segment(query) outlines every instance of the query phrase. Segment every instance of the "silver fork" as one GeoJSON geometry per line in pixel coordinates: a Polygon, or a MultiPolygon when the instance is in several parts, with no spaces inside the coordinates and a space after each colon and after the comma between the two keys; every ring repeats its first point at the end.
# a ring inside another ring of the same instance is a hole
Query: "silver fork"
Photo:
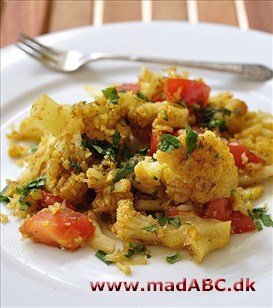
{"type": "Polygon", "coordinates": [[[271,79],[273,76],[273,71],[269,68],[263,65],[258,64],[236,63],[220,63],[196,61],[188,61],[147,57],[132,55],[131,56],[96,52],[87,54],[83,54],[77,50],[61,51],[54,48],[43,45],[35,39],[25,34],[21,34],[17,44],[17,45],[21,50],[50,68],[62,72],[72,72],[77,70],[88,63],[100,60],[117,60],[160,64],[176,66],[180,66],[224,72],[237,74],[244,78],[259,81],[265,81],[271,79]]]}

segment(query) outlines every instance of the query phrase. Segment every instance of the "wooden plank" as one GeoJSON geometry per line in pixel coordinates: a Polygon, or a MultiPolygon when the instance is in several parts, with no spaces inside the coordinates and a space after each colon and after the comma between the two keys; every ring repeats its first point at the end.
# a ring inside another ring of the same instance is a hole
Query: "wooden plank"
{"type": "Polygon", "coordinates": [[[273,3],[271,0],[269,1],[262,1],[264,0],[257,1],[253,1],[247,0],[249,1],[245,1],[245,4],[250,28],[258,30],[265,31],[273,33],[273,3]]]}
{"type": "Polygon", "coordinates": [[[17,1],[5,1],[1,15],[1,47],[11,44],[16,42],[18,38],[20,32],[26,33],[32,36],[36,36],[47,32],[47,23],[50,5],[50,0],[30,1],[19,0],[17,1]]]}
{"type": "Polygon", "coordinates": [[[54,31],[58,31],[71,28],[89,25],[93,24],[92,23],[92,17],[93,3],[91,0],[85,1],[80,0],[76,1],[56,0],[52,2],[52,10],[49,28],[50,32],[54,31]]]}
{"type": "Polygon", "coordinates": [[[235,1],[227,0],[220,0],[222,1],[217,0],[213,1],[209,0],[201,0],[203,1],[198,1],[199,19],[199,21],[206,22],[218,23],[232,25],[238,25],[238,24],[234,2],[235,1]]]}
{"type": "Polygon", "coordinates": [[[105,0],[104,3],[104,12],[103,21],[104,23],[117,22],[128,21],[141,20],[141,5],[140,0],[105,0]]]}
{"type": "Polygon", "coordinates": [[[152,0],[152,19],[155,20],[186,20],[188,19],[187,12],[187,6],[186,1],[171,0],[167,1],[158,0],[154,0],[153,2],[152,0]]]}

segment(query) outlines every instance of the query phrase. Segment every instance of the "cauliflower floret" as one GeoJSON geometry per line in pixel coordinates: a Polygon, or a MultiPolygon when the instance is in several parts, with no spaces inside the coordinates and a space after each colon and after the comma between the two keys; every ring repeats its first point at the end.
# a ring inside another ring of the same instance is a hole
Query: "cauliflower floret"
{"type": "Polygon", "coordinates": [[[133,204],[131,200],[123,200],[118,203],[117,216],[117,222],[113,225],[112,230],[121,240],[128,241],[140,241],[146,244],[160,244],[171,248],[178,249],[187,248],[194,258],[195,262],[200,262],[209,252],[222,247],[228,244],[230,236],[230,221],[222,222],[212,219],[202,219],[192,212],[188,213],[180,211],[179,218],[181,225],[177,227],[167,223],[165,226],[160,226],[157,220],[150,215],[149,216],[145,216],[134,210],[133,204]],[[144,229],[153,225],[154,232],[147,231],[144,229]]]}
{"type": "Polygon", "coordinates": [[[93,248],[97,250],[101,250],[107,253],[113,253],[115,249],[116,242],[112,239],[107,236],[103,233],[99,224],[96,216],[91,210],[88,211],[84,213],[89,219],[92,223],[94,225],[95,229],[93,237],[89,239],[88,244],[93,248]]]}
{"type": "Polygon", "coordinates": [[[260,198],[263,193],[264,189],[262,186],[256,186],[254,187],[250,187],[246,188],[238,187],[237,188],[233,195],[233,200],[232,207],[234,211],[239,211],[244,214],[248,216],[248,211],[252,211],[253,207],[252,201],[257,199],[260,198]]]}
{"type": "Polygon", "coordinates": [[[98,191],[95,199],[92,204],[92,208],[95,213],[101,213],[103,212],[108,213],[112,213],[116,210],[118,202],[119,201],[123,199],[133,199],[133,194],[130,192],[131,188],[131,184],[129,180],[127,179],[123,179],[116,183],[115,182],[115,187],[114,191],[111,192],[111,186],[108,186],[103,189],[98,191]]]}
{"type": "Polygon", "coordinates": [[[179,104],[173,104],[169,103],[169,105],[161,105],[161,108],[159,109],[157,118],[154,120],[152,125],[154,132],[155,132],[159,135],[163,132],[167,133],[165,132],[173,133],[174,129],[185,128],[186,125],[188,125],[189,112],[188,109],[178,105],[179,104]]]}
{"type": "Polygon", "coordinates": [[[160,180],[161,175],[162,171],[167,165],[161,164],[161,165],[156,161],[155,161],[150,157],[145,157],[144,161],[140,161],[135,167],[134,171],[137,179],[141,184],[148,185],[152,186],[156,188],[156,187],[161,185],[160,180]]]}
{"type": "Polygon", "coordinates": [[[187,154],[185,136],[181,134],[178,138],[181,144],[181,148],[175,150],[170,154],[157,150],[156,157],[159,163],[169,165],[162,172],[161,180],[166,186],[166,192],[171,199],[177,203],[182,203],[188,199],[203,204],[211,200],[230,197],[232,191],[237,187],[238,181],[238,177],[233,158],[227,146],[221,139],[216,137],[214,133],[207,131],[203,135],[199,135],[197,142],[197,147],[187,160],[187,154]]]}

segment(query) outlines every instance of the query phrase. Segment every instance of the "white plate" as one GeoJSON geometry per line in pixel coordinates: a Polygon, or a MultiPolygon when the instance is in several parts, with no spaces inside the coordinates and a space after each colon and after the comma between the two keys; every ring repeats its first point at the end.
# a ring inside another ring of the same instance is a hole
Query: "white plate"
{"type": "MultiPolygon", "coordinates": [[[[72,253],[26,241],[22,242],[18,231],[19,221],[10,216],[10,222],[1,226],[2,272],[2,305],[53,306],[87,306],[161,306],[247,306],[251,305],[268,306],[272,305],[272,229],[267,228],[261,232],[232,236],[230,245],[207,256],[201,265],[197,265],[184,253],[182,262],[171,265],[164,261],[166,256],[173,253],[169,249],[152,249],[154,257],[150,259],[150,265],[133,267],[133,276],[126,276],[114,266],[107,266],[96,258],[92,249],[84,248],[72,253]],[[135,291],[125,292],[123,288],[119,291],[90,292],[89,281],[139,281],[143,288],[147,281],[178,282],[187,277],[189,282],[195,277],[201,285],[202,279],[226,279],[226,288],[241,278],[249,278],[255,282],[256,292],[215,291],[205,292],[198,292],[194,290],[190,292],[159,292],[135,291]]],[[[64,49],[74,48],[84,52],[97,51],[175,58],[214,61],[247,62],[258,62],[272,67],[272,35],[252,31],[246,32],[230,27],[205,24],[193,25],[177,22],[160,22],[151,24],[132,23],[109,25],[98,28],[87,27],[48,35],[41,37],[42,42],[64,49]]],[[[96,63],[72,74],[63,74],[51,71],[25,55],[13,45],[2,50],[1,68],[2,80],[2,101],[1,182],[3,187],[5,178],[16,178],[21,171],[7,155],[7,142],[4,136],[9,130],[10,123],[18,124],[20,119],[26,116],[32,102],[42,93],[46,93],[59,102],[74,102],[91,99],[89,95],[84,89],[84,85],[89,84],[101,88],[113,83],[135,81],[140,71],[140,65],[117,62],[106,62],[96,63]]],[[[246,101],[251,109],[260,109],[272,112],[272,81],[265,83],[259,83],[240,80],[231,75],[199,70],[189,70],[192,77],[203,77],[215,92],[230,90],[238,97],[246,101]]],[[[262,206],[265,200],[271,205],[270,182],[263,198],[257,202],[262,206]]],[[[158,71],[161,66],[147,66],[158,71]]],[[[6,214],[6,208],[2,205],[1,210],[6,214]]]]}

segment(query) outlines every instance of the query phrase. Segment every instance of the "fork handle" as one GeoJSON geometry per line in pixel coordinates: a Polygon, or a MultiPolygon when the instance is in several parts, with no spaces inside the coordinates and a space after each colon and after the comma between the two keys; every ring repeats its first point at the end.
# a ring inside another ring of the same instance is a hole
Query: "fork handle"
{"type": "Polygon", "coordinates": [[[223,72],[233,73],[241,75],[243,78],[260,81],[265,81],[271,79],[273,76],[273,71],[269,68],[263,65],[258,64],[254,64],[224,63],[206,62],[200,61],[191,61],[175,60],[150,57],[133,56],[117,55],[110,54],[104,53],[93,53],[88,61],[103,60],[118,60],[136,62],[151,63],[169,65],[173,65],[182,66],[201,69],[211,70],[223,72]]]}

